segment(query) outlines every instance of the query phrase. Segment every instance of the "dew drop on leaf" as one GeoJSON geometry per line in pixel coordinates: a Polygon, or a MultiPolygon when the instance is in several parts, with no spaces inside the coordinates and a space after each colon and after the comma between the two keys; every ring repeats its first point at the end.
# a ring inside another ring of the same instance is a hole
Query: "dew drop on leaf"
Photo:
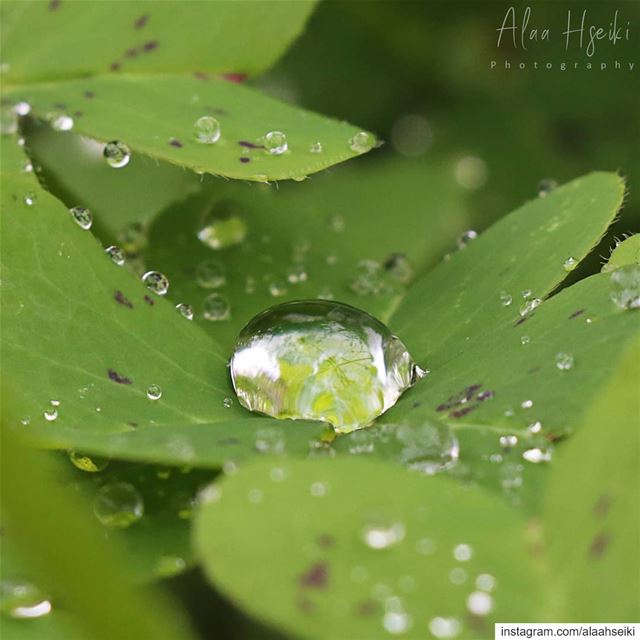
{"type": "Polygon", "coordinates": [[[394,253],[384,262],[384,268],[391,278],[397,282],[403,284],[408,284],[411,280],[413,278],[414,272],[406,256],[401,253],[394,253]]]}
{"type": "Polygon", "coordinates": [[[115,245],[111,245],[105,249],[105,253],[109,256],[112,262],[118,266],[123,266],[125,262],[125,255],[123,250],[119,247],[115,245]]]}
{"type": "Polygon", "coordinates": [[[27,101],[22,101],[15,104],[13,109],[15,113],[19,116],[24,116],[28,115],[31,111],[31,106],[27,101]]]}
{"type": "Polygon", "coordinates": [[[455,546],[453,550],[453,555],[456,560],[460,562],[464,562],[468,561],[472,558],[473,554],[473,550],[471,546],[467,544],[462,543],[455,546]]]}
{"type": "Polygon", "coordinates": [[[82,207],[77,206],[70,209],[70,212],[73,218],[77,225],[81,227],[82,229],[87,230],[91,228],[93,220],[92,213],[89,209],[82,207]]]}
{"type": "Polygon", "coordinates": [[[284,280],[278,279],[274,279],[269,283],[268,288],[269,293],[273,297],[280,297],[286,295],[287,291],[287,288],[284,280]]]}
{"type": "Polygon", "coordinates": [[[492,575],[488,574],[479,574],[476,579],[476,585],[477,589],[487,592],[491,592],[495,588],[496,580],[492,575]]]}
{"type": "Polygon", "coordinates": [[[169,280],[165,275],[157,271],[148,271],[141,276],[143,282],[149,290],[159,295],[164,296],[167,292],[169,288],[169,280]]]}
{"type": "Polygon", "coordinates": [[[193,310],[191,306],[185,303],[180,303],[176,305],[176,308],[182,316],[189,320],[193,320],[194,314],[193,310]]]}
{"type": "Polygon", "coordinates": [[[458,441],[453,432],[446,424],[439,421],[409,418],[404,422],[396,426],[393,430],[397,439],[402,446],[400,454],[400,462],[412,470],[428,475],[432,475],[450,468],[456,463],[459,457],[459,446],[458,441]]]}
{"type": "Polygon", "coordinates": [[[162,396],[162,389],[157,384],[151,384],[147,389],[146,394],[148,399],[154,401],[159,400],[162,396]]]}
{"type": "Polygon", "coordinates": [[[513,300],[512,296],[503,290],[500,294],[500,299],[501,305],[506,307],[511,305],[513,300]]]}
{"type": "Polygon", "coordinates": [[[610,277],[610,298],[620,309],[633,309],[640,308],[640,265],[634,264],[621,267],[613,272],[610,277]]]}
{"type": "Polygon", "coordinates": [[[235,344],[230,364],[232,381],[240,402],[245,408],[279,418],[322,420],[331,424],[339,431],[348,432],[368,424],[375,418],[395,404],[400,395],[416,381],[415,366],[404,344],[383,324],[365,312],[346,305],[328,301],[309,300],[282,304],[271,308],[254,317],[242,331],[235,344]]]}
{"type": "Polygon", "coordinates": [[[493,609],[493,598],[487,593],[483,591],[475,591],[470,594],[467,599],[467,607],[470,612],[471,613],[478,616],[487,616],[493,609]]]}
{"type": "Polygon", "coordinates": [[[71,450],[67,453],[72,464],[77,468],[85,472],[94,473],[104,470],[109,465],[109,459],[83,454],[73,450],[71,450]]]}
{"type": "Polygon", "coordinates": [[[512,434],[504,435],[500,436],[499,441],[500,446],[503,450],[508,451],[517,445],[518,441],[517,435],[512,434]]]}
{"type": "Polygon", "coordinates": [[[221,321],[229,319],[231,310],[229,302],[227,298],[221,294],[217,293],[212,293],[205,298],[203,302],[203,317],[209,321],[221,321]]]}
{"type": "Polygon", "coordinates": [[[233,402],[232,398],[228,397],[225,397],[223,400],[223,406],[226,408],[231,408],[233,404],[233,402]]]}
{"type": "Polygon", "coordinates": [[[521,317],[525,317],[531,314],[541,303],[541,299],[537,298],[531,298],[526,300],[522,306],[520,307],[519,312],[521,317]]]}
{"type": "Polygon", "coordinates": [[[349,143],[349,148],[353,151],[360,154],[365,153],[372,149],[375,143],[375,140],[372,134],[364,131],[360,131],[350,138],[349,143]]]}
{"type": "Polygon", "coordinates": [[[308,277],[308,275],[303,265],[293,265],[287,272],[287,279],[289,283],[296,284],[306,281],[308,277]]]}
{"type": "Polygon", "coordinates": [[[197,235],[199,240],[211,249],[218,250],[237,245],[243,242],[247,234],[247,224],[243,218],[230,212],[223,214],[216,210],[206,217],[197,235]]]}
{"type": "Polygon", "coordinates": [[[288,149],[288,144],[286,135],[280,131],[269,131],[264,137],[264,146],[266,152],[272,155],[280,155],[285,153],[288,149]]]}
{"type": "Polygon", "coordinates": [[[162,555],[157,561],[155,571],[156,575],[162,578],[166,578],[178,575],[179,574],[184,571],[187,565],[183,557],[172,555],[162,555]]]}
{"type": "Polygon", "coordinates": [[[527,430],[529,433],[533,434],[537,434],[541,432],[542,430],[542,424],[540,421],[536,421],[528,425],[527,430]]]}
{"type": "Polygon", "coordinates": [[[526,335],[522,335],[524,336],[521,336],[520,341],[522,345],[526,345],[530,343],[531,339],[530,340],[530,336],[526,335]]]}
{"type": "Polygon", "coordinates": [[[55,406],[51,406],[44,410],[43,414],[45,419],[46,420],[50,422],[55,421],[58,417],[58,411],[56,407],[55,406]]]}
{"type": "Polygon", "coordinates": [[[464,232],[457,238],[456,243],[458,249],[464,249],[468,246],[470,242],[476,239],[478,235],[475,230],[468,230],[464,232]]]}
{"type": "Polygon", "coordinates": [[[562,371],[570,370],[574,364],[574,356],[568,353],[561,352],[556,354],[555,363],[557,368],[562,371]]]}
{"type": "Polygon", "coordinates": [[[455,618],[435,617],[429,621],[429,630],[433,636],[439,639],[448,639],[458,637],[462,627],[460,622],[455,618]]]}
{"type": "Polygon", "coordinates": [[[278,455],[284,452],[285,448],[285,444],[284,433],[280,427],[265,427],[256,431],[255,450],[260,453],[265,454],[274,454],[278,455]]]}
{"type": "Polygon", "coordinates": [[[374,260],[363,260],[358,263],[355,276],[350,284],[350,289],[355,293],[359,295],[378,295],[387,289],[381,264],[374,260]]]}
{"type": "Polygon", "coordinates": [[[47,615],[52,611],[52,607],[51,603],[36,586],[30,583],[19,580],[6,580],[4,579],[0,581],[0,603],[2,607],[2,611],[7,613],[10,617],[17,619],[29,619],[40,618],[47,615]]]}
{"type": "Polygon", "coordinates": [[[544,197],[550,194],[558,185],[557,181],[553,179],[549,178],[545,178],[540,181],[538,185],[537,192],[539,197],[544,197]]]}
{"type": "Polygon", "coordinates": [[[204,116],[195,121],[194,126],[194,134],[196,141],[202,144],[214,144],[221,138],[221,127],[219,122],[217,119],[210,116],[204,116]]]}
{"type": "Polygon", "coordinates": [[[26,192],[24,196],[24,203],[28,206],[33,206],[37,201],[37,195],[33,192],[26,192]]]}
{"type": "Polygon", "coordinates": [[[196,269],[196,281],[199,286],[203,288],[214,289],[223,286],[226,282],[226,275],[224,267],[218,260],[209,259],[200,263],[196,269]]]}
{"type": "Polygon", "coordinates": [[[578,264],[578,262],[575,258],[571,257],[569,257],[563,262],[563,267],[566,272],[570,272],[574,270],[578,264]]]}
{"type": "Polygon", "coordinates": [[[144,505],[142,497],[139,493],[131,484],[123,482],[114,482],[106,484],[99,489],[94,501],[94,512],[99,521],[104,525],[111,528],[127,528],[142,518],[144,511],[144,505]]]}
{"type": "Polygon", "coordinates": [[[126,166],[130,162],[131,154],[129,147],[120,141],[111,141],[106,144],[103,150],[103,155],[108,165],[114,168],[121,168],[126,166]]]}
{"type": "Polygon", "coordinates": [[[378,550],[387,548],[399,543],[404,539],[405,533],[405,525],[401,522],[374,522],[365,526],[362,531],[362,538],[365,544],[372,549],[378,550]]]}
{"type": "Polygon", "coordinates": [[[527,461],[536,464],[550,461],[552,456],[551,449],[549,449],[538,447],[533,447],[528,449],[523,452],[522,457],[527,461]]]}
{"type": "Polygon", "coordinates": [[[74,125],[74,121],[72,117],[64,113],[60,112],[52,112],[47,115],[47,119],[51,126],[53,130],[60,132],[64,132],[72,130],[74,125]]]}
{"type": "Polygon", "coordinates": [[[322,152],[323,148],[321,142],[317,141],[317,142],[312,143],[309,148],[309,152],[315,154],[323,153],[322,152]]]}

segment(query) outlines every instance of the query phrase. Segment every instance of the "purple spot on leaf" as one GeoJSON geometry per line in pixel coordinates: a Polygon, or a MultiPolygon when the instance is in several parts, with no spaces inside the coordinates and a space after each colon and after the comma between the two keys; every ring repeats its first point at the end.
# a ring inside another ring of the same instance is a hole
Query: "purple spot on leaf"
{"type": "Polygon", "coordinates": [[[322,589],[326,587],[328,582],[328,566],[324,563],[318,563],[313,565],[304,573],[299,578],[299,586],[302,588],[315,588],[322,589]]]}
{"type": "Polygon", "coordinates": [[[259,145],[251,142],[242,140],[243,141],[238,141],[238,144],[243,147],[251,149],[264,149],[264,145],[259,145]]]}
{"type": "Polygon", "coordinates": [[[131,309],[133,308],[133,304],[128,300],[120,290],[117,290],[114,295],[114,299],[120,304],[126,307],[131,309]]]}
{"type": "Polygon", "coordinates": [[[130,48],[125,51],[124,56],[126,58],[133,58],[137,56],[138,52],[136,48],[130,48]]]}
{"type": "Polygon", "coordinates": [[[49,11],[55,11],[60,7],[61,1],[59,0],[51,0],[49,3],[48,7],[49,11]]]}
{"type": "Polygon", "coordinates": [[[95,93],[93,91],[87,90],[84,93],[84,97],[88,99],[92,99],[95,97],[95,93]]]}
{"type": "Polygon", "coordinates": [[[154,40],[148,42],[143,45],[143,50],[146,52],[150,52],[154,50],[158,47],[158,42],[154,40]]]}
{"type": "Polygon", "coordinates": [[[359,615],[364,616],[371,616],[376,612],[377,606],[375,602],[371,600],[367,600],[362,602],[357,605],[356,610],[359,615]]]}
{"type": "Polygon", "coordinates": [[[329,534],[324,533],[318,536],[317,541],[318,545],[323,548],[330,548],[334,546],[335,542],[335,538],[329,534]]]}
{"type": "Polygon", "coordinates": [[[603,494],[599,497],[594,506],[593,511],[594,515],[598,517],[605,517],[608,513],[611,507],[613,500],[610,495],[603,494]]]}
{"type": "Polygon", "coordinates": [[[155,302],[149,295],[145,295],[144,297],[144,301],[150,306],[154,306],[155,302]]]}
{"type": "Polygon", "coordinates": [[[583,308],[576,311],[569,316],[569,319],[573,319],[581,315],[585,312],[586,309],[583,308]]]}
{"type": "Polygon", "coordinates": [[[610,535],[603,533],[594,538],[590,547],[589,552],[590,557],[594,558],[600,558],[605,552],[609,545],[610,541],[610,535]]]}
{"type": "Polygon", "coordinates": [[[220,76],[226,80],[235,83],[240,83],[244,82],[247,78],[247,74],[243,73],[225,73],[220,76]]]}
{"type": "Polygon", "coordinates": [[[113,369],[108,369],[108,375],[109,379],[119,384],[123,384],[128,385],[132,384],[132,380],[126,377],[119,374],[113,369]]]}
{"type": "Polygon", "coordinates": [[[197,71],[193,73],[193,75],[196,79],[204,81],[208,80],[209,78],[208,74],[207,74],[203,72],[197,71]]]}
{"type": "Polygon", "coordinates": [[[250,162],[250,158],[246,157],[240,157],[239,160],[240,162],[245,164],[250,162]]]}
{"type": "Polygon", "coordinates": [[[169,142],[170,145],[177,148],[181,148],[183,147],[183,143],[179,140],[175,138],[171,138],[169,142]]]}
{"type": "Polygon", "coordinates": [[[115,62],[111,63],[110,67],[109,67],[111,71],[116,71],[120,69],[121,68],[121,64],[118,62],[115,62]]]}
{"type": "Polygon", "coordinates": [[[134,23],[134,29],[140,29],[144,27],[147,23],[149,18],[149,14],[145,14],[136,19],[134,23]]]}

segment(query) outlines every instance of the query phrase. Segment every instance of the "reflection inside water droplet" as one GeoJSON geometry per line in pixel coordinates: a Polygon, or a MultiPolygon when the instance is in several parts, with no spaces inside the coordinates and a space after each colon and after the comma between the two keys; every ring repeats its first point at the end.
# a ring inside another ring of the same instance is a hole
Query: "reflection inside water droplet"
{"type": "Polygon", "coordinates": [[[129,147],[120,141],[111,141],[106,144],[103,150],[103,155],[108,165],[114,168],[121,168],[125,166],[130,162],[131,154],[129,147]]]}
{"type": "Polygon", "coordinates": [[[123,482],[114,482],[102,486],[98,491],[94,501],[94,512],[99,521],[104,525],[111,528],[127,528],[141,519],[144,512],[144,505],[142,497],[131,484],[123,482]]]}

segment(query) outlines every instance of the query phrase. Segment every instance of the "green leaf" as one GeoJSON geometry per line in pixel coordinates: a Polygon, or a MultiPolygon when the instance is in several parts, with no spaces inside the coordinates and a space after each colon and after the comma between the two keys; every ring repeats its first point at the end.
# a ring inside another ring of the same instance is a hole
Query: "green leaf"
{"type": "Polygon", "coordinates": [[[640,234],[635,234],[618,243],[612,252],[607,262],[602,269],[603,272],[608,272],[627,265],[640,264],[640,234]]]}
{"type": "Polygon", "coordinates": [[[572,257],[577,263],[595,246],[614,218],[622,203],[624,192],[624,180],[615,174],[593,173],[558,188],[545,197],[531,201],[504,218],[462,250],[433,270],[413,287],[392,318],[391,328],[405,341],[416,358],[425,360],[430,368],[435,370],[466,349],[473,335],[475,340],[507,321],[515,322],[519,319],[518,311],[523,302],[522,292],[530,289],[532,298],[544,299],[566,278],[565,261],[572,257]],[[506,308],[501,303],[502,292],[514,301],[506,308]]]}
{"type": "Polygon", "coordinates": [[[106,164],[102,154],[103,146],[94,141],[68,132],[56,132],[48,125],[30,119],[27,126],[23,128],[28,152],[39,175],[47,189],[69,206],[81,205],[90,209],[94,216],[94,227],[112,240],[116,239],[117,232],[134,223],[143,223],[151,219],[170,204],[200,190],[201,186],[200,178],[193,173],[167,163],[159,163],[148,157],[140,154],[134,155],[124,171],[115,170],[106,164]]]}
{"type": "Polygon", "coordinates": [[[239,84],[215,78],[203,79],[190,76],[105,75],[53,83],[18,86],[5,92],[7,98],[27,101],[38,118],[46,118],[48,114],[62,111],[74,117],[74,131],[104,142],[121,140],[135,153],[141,153],[195,170],[229,177],[262,182],[272,180],[299,179],[359,154],[351,149],[350,140],[359,130],[352,126],[278,102],[239,84]],[[201,117],[214,115],[221,125],[221,138],[214,144],[202,144],[195,139],[194,123],[201,117]],[[271,131],[284,131],[289,150],[277,156],[263,149],[264,136],[271,131]],[[309,149],[316,141],[322,144],[321,153],[314,153],[309,149]]]}
{"type": "Polygon", "coordinates": [[[269,67],[301,31],[314,6],[315,1],[301,0],[294,3],[234,2],[190,2],[179,6],[171,2],[153,3],[138,1],[108,3],[94,2],[70,2],[56,0],[49,2],[2,2],[2,20],[3,62],[7,64],[6,82],[19,83],[94,75],[114,69],[134,74],[195,71],[219,73],[254,74],[269,67]]]}
{"type": "MultiPolygon", "coordinates": [[[[92,234],[80,228],[60,202],[38,187],[33,175],[20,173],[21,160],[13,145],[3,143],[2,212],[2,271],[3,339],[2,343],[4,426],[17,426],[42,446],[73,448],[95,454],[123,453],[123,457],[164,463],[197,464],[198,459],[219,465],[231,455],[219,442],[232,437],[230,449],[233,454],[254,451],[257,434],[266,425],[234,404],[226,408],[224,401],[232,392],[226,368],[226,356],[216,342],[178,312],[174,306],[148,290],[104,254],[92,234]],[[149,385],[160,385],[163,397],[154,401],[146,397],[149,385]],[[43,412],[52,410],[51,400],[59,402],[56,420],[46,421],[43,412]],[[25,203],[25,195],[36,197],[31,207],[25,203]]],[[[286,442],[290,433],[297,446],[307,450],[309,439],[321,432],[322,426],[287,423],[281,436],[286,442]]]]}
{"type": "Polygon", "coordinates": [[[545,534],[552,571],[550,586],[555,603],[554,620],[577,622],[637,621],[640,612],[637,595],[640,560],[638,553],[638,540],[640,536],[640,506],[635,489],[640,485],[640,451],[638,443],[638,407],[637,392],[640,376],[640,342],[636,340],[629,345],[609,382],[594,402],[579,433],[558,453],[558,463],[550,478],[545,514],[545,534]]]}
{"type": "Polygon", "coordinates": [[[282,185],[278,190],[210,180],[204,187],[203,194],[172,206],[151,225],[145,257],[148,265],[167,273],[172,285],[168,295],[176,301],[190,302],[196,313],[196,321],[229,349],[244,324],[260,311],[287,300],[326,297],[352,304],[384,319],[391,312],[408,283],[395,277],[385,265],[397,255],[403,256],[410,269],[407,281],[422,273],[449,248],[449,242],[469,224],[468,206],[460,190],[443,170],[428,163],[395,160],[361,169],[348,167],[300,184],[282,185]],[[222,322],[210,322],[202,318],[203,300],[211,291],[199,286],[196,276],[198,266],[207,259],[220,262],[226,270],[226,284],[217,290],[229,299],[232,319],[222,322]],[[240,245],[215,252],[196,237],[208,216],[234,216],[246,221],[247,238],[240,245]],[[379,273],[374,279],[378,291],[356,293],[351,288],[358,274],[358,264],[364,260],[376,262],[379,273]],[[388,224],[390,206],[393,210],[394,224],[388,224]]]}
{"type": "Polygon", "coordinates": [[[325,459],[308,462],[264,461],[242,467],[236,474],[211,487],[196,520],[195,541],[210,580],[243,610],[290,633],[305,637],[385,638],[396,625],[411,627],[402,637],[425,638],[435,618],[455,618],[464,637],[488,637],[495,620],[536,620],[538,577],[524,542],[524,524],[512,511],[483,492],[466,488],[442,478],[427,478],[373,462],[325,459]],[[484,603],[492,602],[494,609],[487,617],[467,613],[470,594],[484,603]],[[483,574],[494,578],[496,586],[491,595],[477,595],[483,574]],[[255,571],[268,565],[269,571],[255,571]]]}
{"type": "MultiPolygon", "coordinates": [[[[144,592],[135,589],[131,573],[123,557],[115,547],[108,543],[94,518],[87,518],[87,505],[57,484],[56,477],[59,471],[46,456],[23,447],[14,433],[3,431],[1,452],[3,476],[2,489],[3,531],[27,561],[36,586],[50,595],[55,614],[37,621],[32,628],[34,636],[24,632],[26,638],[54,637],[67,627],[67,612],[74,617],[68,621],[72,629],[81,628],[94,640],[105,640],[120,636],[125,628],[129,637],[179,640],[191,637],[185,623],[160,592],[151,589],[144,592]]],[[[21,620],[27,627],[31,621],[21,620]]]]}

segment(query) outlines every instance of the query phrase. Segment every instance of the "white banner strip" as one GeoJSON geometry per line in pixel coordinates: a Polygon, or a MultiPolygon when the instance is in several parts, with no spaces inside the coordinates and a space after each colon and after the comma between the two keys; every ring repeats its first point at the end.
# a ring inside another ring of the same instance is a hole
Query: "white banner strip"
{"type": "Polygon", "coordinates": [[[496,623],[494,640],[508,640],[512,638],[634,638],[640,640],[640,623],[532,623],[496,623]]]}

